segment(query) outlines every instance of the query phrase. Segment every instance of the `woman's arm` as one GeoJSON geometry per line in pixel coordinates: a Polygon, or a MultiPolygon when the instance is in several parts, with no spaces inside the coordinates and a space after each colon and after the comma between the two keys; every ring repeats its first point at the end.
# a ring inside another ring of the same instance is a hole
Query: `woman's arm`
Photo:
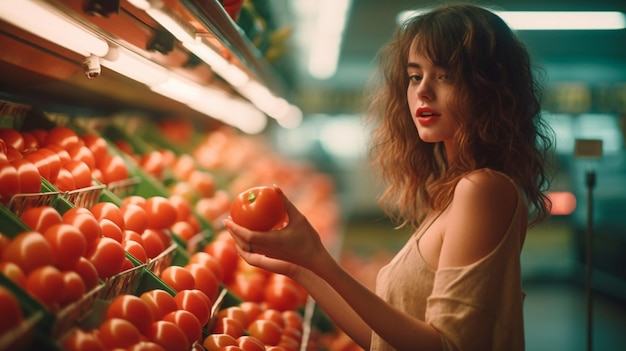
{"type": "Polygon", "coordinates": [[[254,232],[237,225],[229,219],[225,220],[224,224],[237,242],[239,252],[248,263],[288,276],[300,283],[335,322],[362,347],[369,348],[372,329],[396,349],[414,350],[417,344],[424,350],[441,350],[441,343],[438,332],[433,327],[394,308],[344,270],[324,247],[317,233],[307,220],[284,195],[282,195],[289,215],[289,224],[281,230],[266,232],[254,232]],[[253,253],[247,251],[251,245],[253,253]]]}

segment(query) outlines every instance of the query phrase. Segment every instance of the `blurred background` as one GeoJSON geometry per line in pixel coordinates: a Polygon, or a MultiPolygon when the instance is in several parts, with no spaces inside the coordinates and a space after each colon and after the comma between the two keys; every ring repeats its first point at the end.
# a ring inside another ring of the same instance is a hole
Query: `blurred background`
{"type": "MultiPolygon", "coordinates": [[[[556,172],[551,189],[556,206],[551,221],[530,230],[522,258],[526,299],[527,350],[585,350],[590,325],[594,349],[603,350],[621,350],[626,348],[626,159],[624,144],[626,113],[626,30],[623,26],[626,0],[519,0],[495,1],[484,5],[500,11],[618,11],[618,29],[594,29],[610,21],[594,19],[587,15],[569,24],[586,25],[585,29],[517,29],[518,34],[528,47],[535,62],[543,71],[544,95],[543,108],[557,135],[555,159],[556,172]],[[586,244],[590,212],[592,217],[592,312],[588,312],[586,244]],[[576,157],[576,140],[602,140],[602,156],[598,158],[576,157]],[[593,186],[586,181],[590,172],[597,177],[593,186]]],[[[285,54],[275,65],[285,79],[304,115],[303,123],[292,129],[277,128],[270,131],[277,148],[287,156],[312,160],[336,179],[342,202],[346,226],[342,257],[347,266],[361,271],[363,279],[373,284],[372,272],[379,265],[384,264],[410,233],[395,229],[380,212],[376,200],[379,190],[367,163],[366,148],[368,133],[363,124],[363,89],[374,69],[376,52],[390,37],[404,11],[440,3],[418,0],[340,0],[326,1],[270,0],[269,6],[277,27],[289,27],[292,31],[285,54]]],[[[543,19],[536,14],[524,23],[535,26],[556,25],[559,19],[554,13],[543,19]]]]}

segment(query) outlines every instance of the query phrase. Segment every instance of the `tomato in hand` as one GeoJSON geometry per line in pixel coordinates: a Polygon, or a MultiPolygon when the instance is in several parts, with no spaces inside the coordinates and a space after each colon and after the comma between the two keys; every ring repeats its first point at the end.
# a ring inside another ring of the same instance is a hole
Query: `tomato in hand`
{"type": "Polygon", "coordinates": [[[231,206],[231,216],[233,221],[238,224],[251,230],[260,231],[268,231],[274,229],[283,224],[287,217],[286,210],[281,197],[274,187],[267,186],[260,186],[245,190],[235,197],[231,206]]]}

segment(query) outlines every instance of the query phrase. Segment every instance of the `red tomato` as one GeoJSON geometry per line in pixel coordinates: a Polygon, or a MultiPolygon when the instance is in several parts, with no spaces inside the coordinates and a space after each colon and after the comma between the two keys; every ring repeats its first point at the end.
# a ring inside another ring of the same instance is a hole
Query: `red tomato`
{"type": "Polygon", "coordinates": [[[255,319],[256,320],[267,320],[271,321],[275,323],[280,327],[283,328],[284,326],[284,321],[283,316],[281,311],[275,309],[269,308],[266,307],[255,319]]]}
{"type": "Polygon", "coordinates": [[[98,335],[99,338],[107,349],[122,348],[126,348],[137,343],[141,340],[141,333],[130,321],[120,318],[108,318],[100,325],[98,335]]]}
{"type": "Polygon", "coordinates": [[[60,167],[56,180],[52,183],[58,190],[63,192],[68,191],[77,190],[76,185],[73,174],[67,169],[63,166],[60,167]]]}
{"type": "Polygon", "coordinates": [[[72,147],[82,144],[82,141],[76,133],[76,132],[71,129],[67,127],[61,126],[57,126],[48,131],[44,144],[47,146],[53,144],[61,146],[67,150],[72,147]]]}
{"type": "Polygon", "coordinates": [[[40,267],[53,264],[53,251],[49,243],[40,232],[28,231],[21,233],[14,237],[4,250],[2,260],[16,263],[27,275],[35,269],[40,267]]]}
{"type": "Polygon", "coordinates": [[[181,330],[185,333],[190,343],[201,342],[202,340],[202,327],[199,321],[196,316],[192,313],[188,311],[184,310],[176,310],[165,315],[162,320],[168,321],[173,323],[179,326],[181,330]]]}
{"type": "Polygon", "coordinates": [[[216,258],[219,262],[223,272],[222,279],[223,282],[228,283],[233,279],[235,270],[237,269],[238,262],[240,258],[237,250],[233,243],[220,240],[215,240],[206,245],[203,251],[216,258]]]}
{"type": "Polygon", "coordinates": [[[240,308],[244,311],[246,315],[246,320],[249,322],[245,325],[247,326],[252,321],[257,319],[257,318],[265,309],[260,303],[249,301],[244,301],[239,304],[240,308]]]}
{"type": "Polygon", "coordinates": [[[24,152],[30,151],[39,148],[40,144],[36,136],[33,134],[29,132],[22,132],[21,134],[23,138],[24,142],[24,152]]]}
{"type": "Polygon", "coordinates": [[[62,221],[77,228],[82,234],[86,241],[87,247],[87,251],[91,250],[94,246],[96,239],[102,236],[102,232],[99,224],[92,212],[85,208],[79,207],[73,207],[65,212],[62,216],[62,221]]]}
{"type": "Polygon", "coordinates": [[[122,240],[121,244],[124,250],[129,253],[133,257],[142,263],[147,263],[148,259],[145,249],[142,244],[134,240],[122,240]]]}
{"type": "Polygon", "coordinates": [[[148,218],[145,210],[140,205],[132,204],[122,204],[120,210],[123,216],[126,229],[131,230],[141,233],[147,228],[148,224],[148,218]]]}
{"type": "Polygon", "coordinates": [[[200,264],[210,269],[215,276],[221,283],[223,278],[223,273],[222,268],[218,259],[210,254],[204,251],[200,251],[192,254],[189,259],[187,264],[196,264],[194,263],[200,264]]]}
{"type": "Polygon", "coordinates": [[[28,153],[24,155],[24,159],[33,163],[37,169],[41,177],[42,177],[50,182],[50,173],[51,175],[50,165],[47,157],[40,153],[34,151],[28,153]]]}
{"type": "Polygon", "coordinates": [[[167,285],[171,287],[176,291],[181,291],[191,289],[193,289],[195,285],[195,281],[194,277],[191,272],[183,267],[179,266],[171,265],[173,266],[168,266],[161,272],[160,277],[167,285]]]}
{"type": "Polygon", "coordinates": [[[79,328],[74,328],[62,341],[62,345],[65,351],[105,351],[105,347],[96,334],[97,330],[91,331],[86,331],[79,328]]]}
{"type": "Polygon", "coordinates": [[[0,311],[2,311],[2,318],[0,318],[0,336],[4,335],[4,333],[9,331],[15,328],[21,324],[24,320],[24,316],[20,306],[18,298],[7,288],[0,286],[0,311]]]}
{"type": "Polygon", "coordinates": [[[108,153],[108,145],[105,139],[92,133],[88,133],[81,136],[82,139],[86,147],[90,149],[94,158],[97,166],[103,159],[108,153]]]}
{"type": "Polygon", "coordinates": [[[227,334],[232,336],[236,339],[244,335],[245,328],[243,324],[238,320],[233,318],[227,317],[223,317],[218,319],[217,320],[215,325],[213,328],[212,333],[219,334],[227,334]]]}
{"type": "Polygon", "coordinates": [[[31,153],[34,154],[44,156],[49,166],[49,178],[45,178],[50,182],[53,183],[56,181],[61,165],[61,159],[57,153],[51,149],[46,147],[42,147],[31,153]]]}
{"type": "Polygon", "coordinates": [[[113,182],[128,179],[130,174],[128,167],[122,157],[118,155],[111,155],[107,154],[100,162],[98,168],[101,170],[103,179],[105,184],[109,184],[113,182]]]}
{"type": "Polygon", "coordinates": [[[99,283],[99,277],[98,272],[96,268],[91,261],[90,261],[85,257],[80,257],[77,263],[72,270],[78,273],[84,281],[87,292],[88,291],[96,287],[99,283]]]}
{"type": "Polygon", "coordinates": [[[171,322],[163,320],[159,320],[154,322],[145,334],[147,339],[160,345],[168,351],[188,350],[190,348],[191,344],[184,333],[179,326],[171,322]]]}
{"type": "Polygon", "coordinates": [[[38,143],[40,146],[41,147],[45,142],[45,141],[48,131],[44,129],[38,128],[34,128],[36,129],[32,129],[28,132],[36,138],[38,143]]]}
{"type": "Polygon", "coordinates": [[[0,273],[5,274],[3,275],[11,280],[17,285],[23,288],[25,288],[26,276],[23,270],[16,263],[8,261],[0,261],[0,273]]]}
{"type": "Polygon", "coordinates": [[[279,343],[275,346],[281,347],[283,350],[288,351],[299,351],[300,349],[300,341],[297,339],[295,339],[290,335],[283,334],[280,339],[279,343]]]}
{"type": "Polygon", "coordinates": [[[171,195],[169,198],[169,202],[175,207],[177,215],[177,221],[183,221],[187,220],[192,213],[192,206],[188,200],[184,197],[180,195],[171,195]]]}
{"type": "Polygon", "coordinates": [[[165,166],[161,152],[157,151],[151,151],[141,156],[139,160],[139,164],[142,169],[147,173],[159,179],[162,177],[165,166]]]}
{"type": "Polygon", "coordinates": [[[248,189],[237,195],[233,201],[231,208],[231,212],[232,220],[236,223],[251,230],[260,231],[269,231],[283,224],[287,216],[285,207],[281,197],[273,187],[265,186],[261,186],[248,189]]]}
{"type": "Polygon", "coordinates": [[[219,291],[220,284],[218,280],[213,273],[210,268],[200,264],[195,264],[191,263],[184,266],[184,268],[190,272],[194,279],[195,283],[193,288],[197,289],[203,292],[208,296],[211,301],[216,301],[219,291]]]}
{"type": "Polygon", "coordinates": [[[294,310],[287,310],[282,312],[284,323],[286,328],[288,327],[292,327],[298,330],[302,331],[303,329],[303,319],[302,315],[298,312],[294,310]]]}
{"type": "Polygon", "coordinates": [[[25,144],[24,139],[21,133],[14,129],[5,127],[0,129],[0,139],[3,139],[5,141],[6,145],[11,146],[21,152],[24,150],[24,146],[25,144]]]}
{"type": "Polygon", "coordinates": [[[144,333],[148,331],[155,319],[151,308],[146,301],[137,296],[129,294],[123,294],[116,297],[107,308],[106,313],[106,318],[122,318],[132,323],[140,332],[144,333]]]}
{"type": "Polygon", "coordinates": [[[6,161],[7,162],[0,162],[0,201],[5,204],[8,204],[12,196],[18,193],[19,189],[19,179],[17,169],[10,162],[6,161]]]}
{"type": "Polygon", "coordinates": [[[216,188],[215,180],[212,174],[206,171],[194,169],[189,175],[186,181],[190,184],[193,189],[198,193],[200,197],[212,197],[215,192],[215,186],[216,188]]]}
{"type": "Polygon", "coordinates": [[[115,203],[105,201],[97,203],[90,208],[90,210],[94,215],[97,220],[105,218],[110,220],[114,222],[120,229],[124,230],[125,228],[124,216],[120,208],[115,203]]]}
{"type": "Polygon", "coordinates": [[[87,291],[86,285],[82,278],[77,272],[73,271],[63,271],[61,272],[64,283],[64,287],[60,294],[59,303],[62,306],[66,306],[79,300],[80,300],[87,291]]]}
{"type": "Polygon", "coordinates": [[[126,350],[130,351],[166,351],[165,348],[158,344],[150,341],[141,341],[131,346],[126,350]]]}
{"type": "Polygon", "coordinates": [[[94,264],[99,275],[100,279],[105,279],[121,272],[126,257],[125,252],[121,244],[113,239],[105,237],[101,237],[96,240],[95,248],[91,252],[87,254],[87,258],[94,264]]]}
{"type": "Polygon", "coordinates": [[[142,239],[144,243],[144,247],[149,258],[154,258],[156,257],[165,250],[166,246],[164,245],[164,241],[161,235],[158,230],[147,228],[141,235],[142,239]]]}
{"type": "Polygon", "coordinates": [[[220,351],[224,348],[230,345],[234,346],[238,346],[237,339],[227,334],[209,334],[203,341],[203,346],[209,351],[220,351]]]}
{"type": "Polygon", "coordinates": [[[258,339],[254,337],[247,335],[243,335],[237,339],[238,344],[241,349],[245,351],[265,351],[265,345],[258,339]]]}
{"type": "Polygon", "coordinates": [[[124,232],[116,223],[111,220],[107,218],[103,218],[98,221],[98,225],[101,231],[102,237],[107,237],[113,239],[118,242],[121,243],[123,239],[124,232]]]}
{"type": "Polygon", "coordinates": [[[138,195],[132,195],[125,197],[122,201],[122,205],[132,204],[137,205],[143,208],[146,200],[146,198],[142,196],[138,195]]]}
{"type": "Polygon", "coordinates": [[[143,245],[143,240],[140,233],[136,232],[137,231],[127,229],[123,232],[123,236],[122,241],[131,240],[143,245]]]}
{"type": "Polygon", "coordinates": [[[192,156],[188,154],[184,154],[179,156],[175,162],[173,169],[174,174],[178,179],[186,181],[191,173],[197,168],[196,163],[192,156]]]}
{"type": "Polygon", "coordinates": [[[168,198],[160,196],[152,196],[154,197],[147,198],[144,207],[148,220],[148,227],[155,229],[164,229],[168,228],[176,222],[177,216],[177,211],[173,204],[169,202],[168,198]]]}
{"type": "Polygon", "coordinates": [[[247,315],[245,311],[239,306],[231,306],[220,310],[218,313],[217,318],[230,318],[238,320],[245,328],[248,324],[247,315]]]}
{"type": "Polygon", "coordinates": [[[63,147],[59,145],[55,144],[49,144],[44,147],[56,153],[60,160],[60,166],[64,165],[65,164],[71,160],[71,158],[67,150],[63,147]]]}
{"type": "Polygon", "coordinates": [[[140,295],[140,298],[145,301],[151,310],[155,320],[159,320],[169,313],[177,310],[178,308],[177,303],[173,296],[168,293],[167,291],[159,289],[154,289],[145,292],[140,295]]]}
{"type": "Polygon", "coordinates": [[[38,206],[28,208],[21,214],[20,218],[23,223],[31,229],[41,233],[45,232],[45,230],[54,225],[60,224],[63,222],[61,214],[52,206],[38,206]]]}
{"type": "Polygon", "coordinates": [[[265,286],[264,295],[264,299],[268,306],[268,308],[276,309],[280,311],[295,310],[302,303],[302,290],[292,281],[285,277],[287,279],[279,278],[284,276],[274,275],[273,274],[269,281],[265,286]]]}
{"type": "Polygon", "coordinates": [[[70,269],[76,265],[80,257],[84,256],[87,251],[87,244],[86,240],[80,231],[75,227],[69,224],[62,223],[51,226],[42,233],[52,249],[53,256],[55,265],[62,269],[70,269]]]}
{"type": "Polygon", "coordinates": [[[41,176],[36,166],[30,161],[26,159],[22,158],[22,159],[12,161],[11,164],[16,168],[18,176],[19,184],[19,193],[40,193],[42,184],[41,176]]]}
{"type": "Polygon", "coordinates": [[[71,159],[75,161],[82,161],[88,166],[90,171],[94,169],[96,166],[95,158],[91,150],[87,146],[83,145],[76,145],[68,149],[69,154],[71,159]]]}
{"type": "Polygon", "coordinates": [[[46,265],[35,269],[28,273],[26,279],[26,290],[42,303],[50,308],[60,301],[61,296],[60,292],[64,291],[64,280],[61,271],[57,268],[51,265],[46,265]]]}
{"type": "Polygon", "coordinates": [[[188,241],[192,238],[198,233],[193,226],[193,225],[186,221],[178,221],[170,227],[171,232],[179,236],[183,241],[188,241]]]}
{"type": "Polygon", "coordinates": [[[206,295],[200,291],[195,289],[189,289],[178,291],[174,299],[177,303],[178,309],[186,310],[194,314],[203,326],[209,321],[212,306],[206,295]]]}
{"type": "Polygon", "coordinates": [[[266,345],[278,345],[281,339],[283,333],[283,329],[278,324],[271,320],[257,319],[248,325],[247,329],[250,336],[252,336],[258,339],[266,345]]]}
{"type": "Polygon", "coordinates": [[[247,301],[260,302],[264,300],[264,287],[267,281],[267,279],[263,273],[244,273],[236,272],[232,281],[227,285],[231,292],[243,300],[247,301]]]}
{"type": "Polygon", "coordinates": [[[71,160],[61,167],[64,168],[70,172],[74,181],[74,185],[75,189],[79,189],[88,187],[92,185],[92,179],[91,170],[87,164],[83,161],[79,160],[71,160]]]}

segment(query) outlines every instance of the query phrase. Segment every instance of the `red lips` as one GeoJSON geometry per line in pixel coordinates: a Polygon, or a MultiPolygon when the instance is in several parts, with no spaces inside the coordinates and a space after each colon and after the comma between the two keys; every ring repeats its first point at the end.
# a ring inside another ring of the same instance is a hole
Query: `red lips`
{"type": "Polygon", "coordinates": [[[432,124],[440,115],[437,111],[431,108],[427,107],[421,107],[416,110],[415,115],[417,119],[418,123],[420,123],[420,125],[425,126],[432,124]]]}

